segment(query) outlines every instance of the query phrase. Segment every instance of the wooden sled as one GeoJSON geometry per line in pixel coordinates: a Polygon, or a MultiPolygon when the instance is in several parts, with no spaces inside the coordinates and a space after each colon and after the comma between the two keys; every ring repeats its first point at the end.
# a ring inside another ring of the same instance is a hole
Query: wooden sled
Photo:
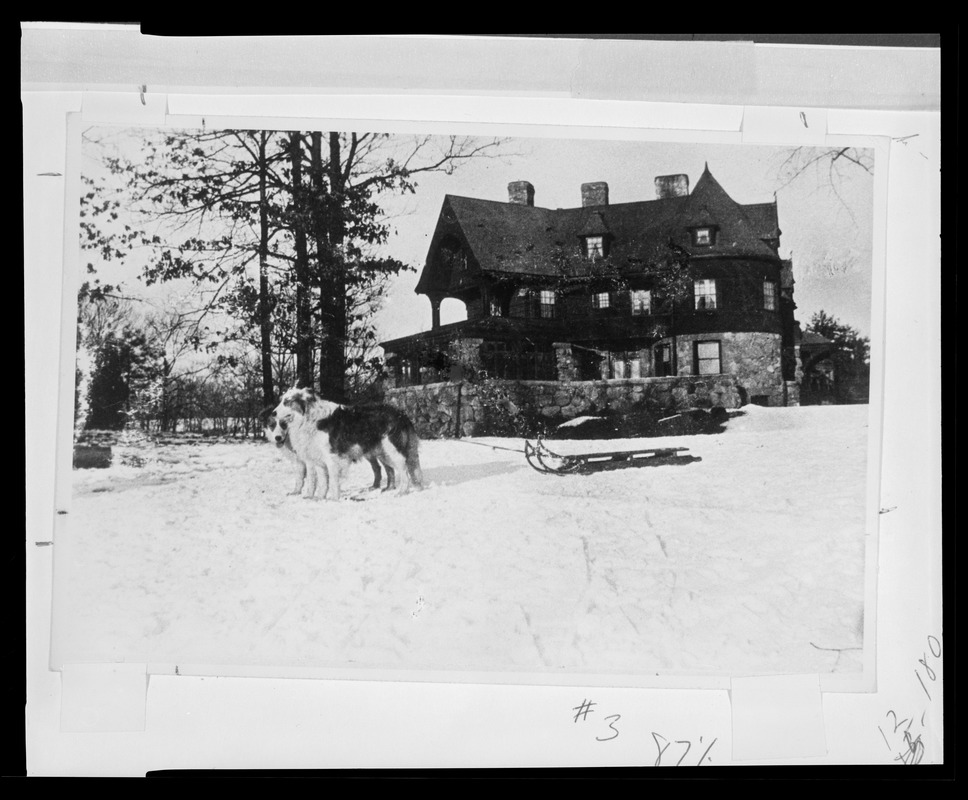
{"type": "Polygon", "coordinates": [[[530,466],[539,472],[558,475],[583,474],[623,468],[677,464],[685,464],[702,460],[699,457],[681,454],[689,449],[682,447],[660,448],[566,455],[562,456],[549,450],[539,438],[535,445],[525,441],[525,456],[530,466]]]}

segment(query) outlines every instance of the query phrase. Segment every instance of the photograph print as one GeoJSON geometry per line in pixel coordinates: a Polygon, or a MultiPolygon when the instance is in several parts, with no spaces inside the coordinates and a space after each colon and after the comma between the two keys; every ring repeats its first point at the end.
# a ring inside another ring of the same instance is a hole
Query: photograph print
{"type": "Polygon", "coordinates": [[[69,662],[138,661],[157,673],[328,674],[533,683],[658,685],[665,679],[705,681],[743,675],[816,674],[871,687],[873,592],[869,445],[877,398],[870,393],[875,159],[866,147],[803,147],[583,138],[531,138],[304,130],[91,128],[82,131],[77,324],[69,537],[55,552],[52,669],[69,662]]]}

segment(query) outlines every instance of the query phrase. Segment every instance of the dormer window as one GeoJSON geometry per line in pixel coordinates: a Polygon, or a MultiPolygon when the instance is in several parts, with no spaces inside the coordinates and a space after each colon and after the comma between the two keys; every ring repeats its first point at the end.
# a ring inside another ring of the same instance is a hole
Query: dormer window
{"type": "Polygon", "coordinates": [[[604,236],[600,235],[584,236],[585,252],[585,256],[590,259],[600,258],[604,257],[604,236]]]}
{"type": "Polygon", "coordinates": [[[715,227],[711,226],[700,226],[692,229],[692,244],[699,247],[712,246],[715,242],[715,227]]]}

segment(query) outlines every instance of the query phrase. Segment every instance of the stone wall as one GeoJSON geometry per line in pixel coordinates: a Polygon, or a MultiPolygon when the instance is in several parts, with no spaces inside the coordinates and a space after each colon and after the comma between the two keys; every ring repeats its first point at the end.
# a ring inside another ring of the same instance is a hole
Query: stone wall
{"type": "Polygon", "coordinates": [[[759,332],[722,332],[713,334],[677,336],[677,363],[680,378],[692,374],[694,370],[694,341],[719,341],[721,345],[721,368],[724,373],[734,376],[737,387],[742,389],[743,402],[752,402],[754,397],[763,398],[766,405],[782,406],[787,404],[787,391],[782,373],[782,354],[781,335],[759,332]]]}
{"type": "Polygon", "coordinates": [[[419,435],[424,438],[453,437],[457,435],[458,416],[462,429],[459,435],[468,435],[467,430],[473,429],[475,418],[472,403],[465,411],[465,382],[441,382],[422,385],[387,389],[384,396],[385,402],[403,411],[414,423],[419,435]]]}
{"type": "Polygon", "coordinates": [[[736,376],[737,383],[747,391],[750,402],[757,395],[768,398],[767,402],[771,406],[785,406],[785,390],[782,369],[782,351],[781,336],[776,334],[745,332],[743,333],[724,333],[719,336],[723,342],[723,371],[736,376]]]}
{"type": "Polygon", "coordinates": [[[551,420],[610,412],[619,413],[644,408],[659,417],[694,408],[738,408],[744,403],[736,380],[732,375],[711,375],[615,380],[555,382],[551,381],[529,381],[445,382],[418,386],[387,389],[385,401],[403,410],[414,422],[419,434],[425,438],[454,437],[459,429],[462,437],[504,433],[509,423],[545,418],[551,420]]]}

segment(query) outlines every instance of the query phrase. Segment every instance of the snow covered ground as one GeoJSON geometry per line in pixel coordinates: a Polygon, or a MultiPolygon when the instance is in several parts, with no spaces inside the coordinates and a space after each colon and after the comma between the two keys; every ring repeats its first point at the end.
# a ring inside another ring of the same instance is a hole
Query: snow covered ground
{"type": "MultiPolygon", "coordinates": [[[[421,456],[428,488],[405,496],[364,491],[372,476],[367,464],[352,467],[346,489],[362,501],[325,502],[290,496],[292,467],[270,444],[252,441],[157,445],[134,441],[118,446],[110,469],[74,470],[74,495],[65,535],[55,542],[54,663],[122,660],[161,664],[210,664],[492,671],[565,674],[706,675],[769,673],[854,673],[862,670],[868,406],[769,408],[750,406],[729,420],[725,434],[642,440],[553,442],[559,453],[670,445],[687,446],[700,462],[561,477],[534,472],[519,453],[448,440],[422,442],[421,456]]],[[[504,448],[523,450],[520,439],[474,439],[504,448]]]]}

